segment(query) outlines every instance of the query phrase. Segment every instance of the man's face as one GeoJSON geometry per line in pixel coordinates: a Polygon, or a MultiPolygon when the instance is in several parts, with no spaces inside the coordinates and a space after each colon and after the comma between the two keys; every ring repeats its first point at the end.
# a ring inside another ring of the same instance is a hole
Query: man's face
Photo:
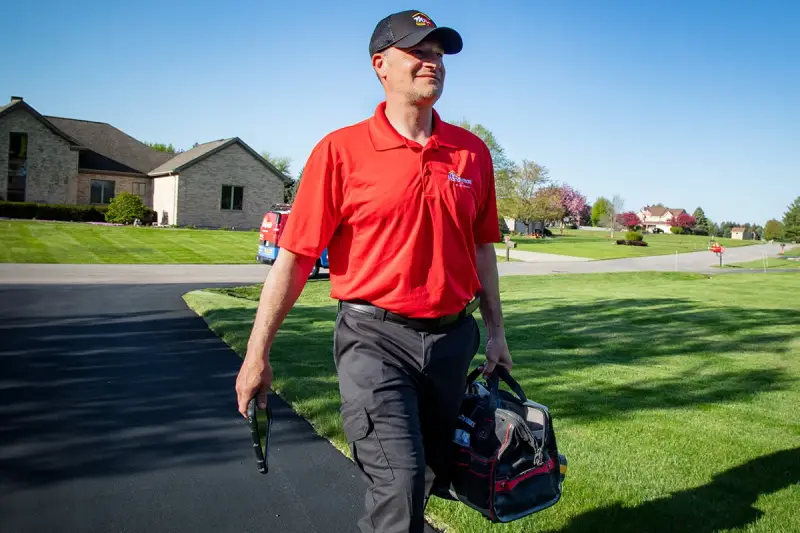
{"type": "Polygon", "coordinates": [[[373,56],[373,64],[387,91],[395,94],[416,105],[433,105],[442,94],[445,76],[445,69],[443,61],[443,48],[435,41],[424,41],[411,48],[400,49],[393,47],[373,56]]]}

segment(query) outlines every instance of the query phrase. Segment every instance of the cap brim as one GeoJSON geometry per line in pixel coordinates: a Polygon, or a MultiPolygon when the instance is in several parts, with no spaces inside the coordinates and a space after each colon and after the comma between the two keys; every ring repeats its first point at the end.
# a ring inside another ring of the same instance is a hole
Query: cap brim
{"type": "Polygon", "coordinates": [[[416,31],[397,41],[392,46],[399,48],[408,48],[416,45],[426,39],[431,38],[436,39],[441,45],[445,54],[457,54],[463,49],[463,42],[459,33],[454,29],[447,27],[438,27],[420,31],[416,31]]]}

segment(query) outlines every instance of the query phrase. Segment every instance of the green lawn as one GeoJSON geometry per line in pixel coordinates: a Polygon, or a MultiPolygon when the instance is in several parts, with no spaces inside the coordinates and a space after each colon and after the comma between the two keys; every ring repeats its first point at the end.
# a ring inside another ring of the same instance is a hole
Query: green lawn
{"type": "MultiPolygon", "coordinates": [[[[793,261],[785,259],[780,259],[772,257],[767,257],[766,269],[796,269],[800,268],[800,261],[793,261]]],[[[755,269],[764,269],[765,265],[763,260],[755,260],[754,261],[726,264],[723,263],[723,268],[755,269]]]]}
{"type": "MultiPolygon", "coordinates": [[[[674,254],[707,250],[711,238],[706,236],[662,234],[644,234],[644,240],[648,243],[647,247],[616,245],[616,239],[625,239],[625,232],[616,232],[613,240],[610,236],[610,232],[598,232],[586,230],[565,230],[563,235],[555,228],[553,237],[546,239],[535,239],[523,236],[512,237],[519,250],[598,259],[610,259],[674,254]]],[[[748,241],[728,239],[714,239],[726,247],[735,247],[756,244],[756,241],[748,241]]],[[[505,248],[504,243],[496,246],[505,248]]]]}
{"type": "MultiPolygon", "coordinates": [[[[767,269],[796,269],[800,268],[800,261],[789,260],[778,257],[766,257],[766,263],[762,260],[727,264],[723,263],[723,268],[754,269],[759,269],[763,270],[766,266],[767,269]]],[[[800,257],[800,246],[791,248],[785,250],[784,257],[800,257]]]]}
{"type": "Polygon", "coordinates": [[[258,245],[258,233],[246,231],[199,230],[185,229],[97,225],[81,223],[26,221],[0,221],[0,262],[31,263],[101,263],[134,264],[196,263],[211,264],[254,263],[258,245]]]}
{"type": "MultiPolygon", "coordinates": [[[[513,373],[531,398],[551,407],[561,451],[570,459],[564,497],[555,507],[514,523],[495,527],[464,505],[433,499],[428,509],[433,523],[448,526],[448,533],[521,532],[575,533],[604,532],[640,533],[745,531],[771,533],[800,531],[800,363],[800,275],[789,273],[708,276],[674,273],[628,273],[592,275],[500,278],[509,345],[516,365],[513,373]]],[[[276,390],[325,437],[346,454],[339,413],[339,396],[331,352],[331,336],[335,310],[327,282],[312,282],[307,286],[276,339],[272,355],[276,390]]],[[[188,293],[185,299],[240,356],[244,354],[260,286],[188,293]]]]}

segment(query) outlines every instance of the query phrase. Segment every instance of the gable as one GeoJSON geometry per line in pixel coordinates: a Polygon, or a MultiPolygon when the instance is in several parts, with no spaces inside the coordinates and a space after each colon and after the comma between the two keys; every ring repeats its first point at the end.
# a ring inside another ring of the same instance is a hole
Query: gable
{"type": "Polygon", "coordinates": [[[23,124],[26,126],[14,126],[17,128],[28,128],[32,131],[37,130],[41,131],[48,130],[53,135],[61,138],[71,149],[79,149],[79,142],[55,126],[24,101],[19,100],[0,108],[0,121],[8,123],[12,122],[16,124],[23,124]]]}

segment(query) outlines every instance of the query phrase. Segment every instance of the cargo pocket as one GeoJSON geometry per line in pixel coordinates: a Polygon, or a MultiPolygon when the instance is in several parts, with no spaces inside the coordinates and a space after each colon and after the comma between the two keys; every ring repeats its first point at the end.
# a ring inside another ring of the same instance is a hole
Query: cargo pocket
{"type": "Polygon", "coordinates": [[[370,412],[363,405],[347,402],[342,405],[342,419],[344,431],[354,462],[371,483],[376,484],[388,483],[395,478],[385,453],[370,412]]]}

